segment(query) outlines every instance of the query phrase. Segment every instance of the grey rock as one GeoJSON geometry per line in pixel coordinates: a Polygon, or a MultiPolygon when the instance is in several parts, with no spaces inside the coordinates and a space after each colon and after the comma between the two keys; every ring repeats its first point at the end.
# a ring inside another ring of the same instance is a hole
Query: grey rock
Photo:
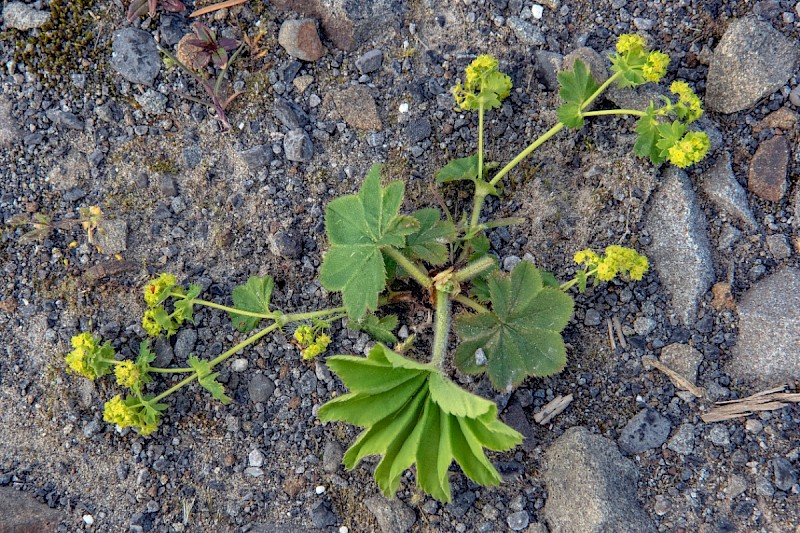
{"type": "Polygon", "coordinates": [[[113,255],[121,252],[127,250],[127,224],[124,220],[114,219],[102,219],[93,234],[92,243],[98,247],[102,253],[109,255],[113,255]]]}
{"type": "Polygon", "coordinates": [[[251,171],[257,171],[265,168],[272,160],[274,156],[270,145],[263,144],[254,146],[239,153],[239,156],[251,171]]]}
{"type": "Polygon", "coordinates": [[[791,91],[789,95],[789,99],[792,104],[797,107],[800,107],[800,84],[796,85],[791,91]]]}
{"type": "Polygon", "coordinates": [[[800,51],[796,42],[777,31],[770,23],[751,17],[745,17],[731,21],[714,53],[709,68],[705,98],[708,109],[724,113],[732,113],[751,108],[760,99],[781,88],[788,80],[795,69],[800,58],[800,51]]]}
{"type": "Polygon", "coordinates": [[[538,28],[531,23],[518,17],[512,16],[507,19],[507,24],[517,37],[521,41],[525,44],[532,46],[543,46],[546,42],[545,34],[538,28]]]}
{"type": "Polygon", "coordinates": [[[607,59],[602,56],[592,48],[586,47],[580,47],[565,56],[561,68],[563,70],[572,70],[575,60],[580,60],[589,70],[592,77],[599,85],[606,81],[609,75],[606,67],[607,59]]]}
{"type": "Polygon", "coordinates": [[[340,443],[335,440],[330,440],[325,443],[323,451],[323,456],[322,460],[323,470],[328,473],[335,473],[339,468],[342,462],[343,454],[343,449],[340,443]]]}
{"type": "Polygon", "coordinates": [[[631,419],[622,431],[618,442],[620,449],[628,453],[640,453],[660,446],[668,439],[671,429],[671,424],[669,420],[653,409],[648,408],[641,411],[631,419]]]}
{"type": "Polygon", "coordinates": [[[151,115],[160,115],[165,113],[167,101],[168,101],[167,96],[159,92],[152,89],[148,89],[143,93],[135,97],[135,99],[145,113],[151,115]]]}
{"type": "Polygon", "coordinates": [[[728,481],[725,491],[728,496],[728,498],[733,499],[737,497],[745,492],[747,487],[747,483],[746,479],[742,476],[737,474],[731,474],[728,481]]]}
{"type": "Polygon", "coordinates": [[[333,512],[330,507],[330,503],[326,501],[321,501],[310,510],[310,517],[314,526],[317,528],[325,528],[336,525],[339,520],[337,516],[333,512]]]}
{"type": "Polygon", "coordinates": [[[406,129],[409,139],[411,143],[418,143],[428,138],[432,132],[432,127],[429,119],[425,118],[421,118],[410,122],[406,129]]]}
{"type": "Polygon", "coordinates": [[[77,117],[74,113],[64,111],[56,109],[51,109],[46,112],[46,117],[54,123],[54,124],[76,130],[84,130],[84,122],[77,117]]]}
{"type": "Polygon", "coordinates": [[[198,336],[197,331],[192,328],[181,328],[177,334],[174,347],[174,353],[180,362],[188,359],[195,347],[198,336]]]}
{"type": "Polygon", "coordinates": [[[259,477],[263,476],[264,472],[262,468],[251,466],[249,466],[244,469],[244,473],[249,476],[252,477],[259,477]]]}
{"type": "Polygon", "coordinates": [[[110,64],[122,77],[131,82],[146,85],[152,85],[161,68],[160,54],[151,34],[144,31],[128,27],[113,33],[112,42],[112,55],[110,64]]]}
{"type": "Polygon", "coordinates": [[[767,236],[766,243],[769,250],[773,257],[777,260],[781,260],[790,257],[791,253],[791,248],[785,235],[781,234],[774,234],[767,236]]]}
{"type": "Polygon", "coordinates": [[[90,438],[101,431],[100,425],[98,421],[93,419],[87,423],[83,428],[82,432],[86,438],[90,438]]]}
{"type": "Polygon", "coordinates": [[[748,176],[748,189],[752,192],[764,199],[773,202],[780,202],[788,187],[787,180],[788,166],[790,158],[790,149],[786,136],[779,135],[760,143],[751,161],[748,176]]]}
{"type": "Polygon", "coordinates": [[[757,224],[748,203],[746,192],[736,179],[732,169],[730,156],[728,152],[724,152],[710,169],[706,171],[701,182],[701,190],[717,208],[743,223],[750,228],[755,228],[757,224]]]}
{"type": "Polygon", "coordinates": [[[653,20],[648,18],[639,17],[635,17],[633,21],[636,28],[641,31],[647,31],[651,30],[654,24],[653,20]]]}
{"type": "Polygon", "coordinates": [[[337,49],[351,50],[379,35],[385,34],[390,28],[399,29],[402,25],[407,4],[401,0],[374,0],[367,2],[360,0],[275,0],[270,3],[283,11],[299,12],[321,19],[324,32],[337,49]]]}
{"type": "Polygon", "coordinates": [[[273,381],[263,374],[256,374],[252,376],[248,385],[248,392],[251,402],[256,403],[264,403],[272,396],[275,390],[275,385],[273,381]]]}
{"type": "Polygon", "coordinates": [[[503,421],[523,435],[524,439],[522,443],[523,448],[528,451],[533,451],[536,445],[535,433],[522,406],[516,401],[509,405],[503,417],[503,421]]]}
{"type": "Polygon", "coordinates": [[[263,466],[265,459],[263,452],[256,448],[251,451],[248,455],[248,462],[249,466],[259,468],[263,466]]]}
{"type": "Polygon", "coordinates": [[[767,497],[771,497],[775,494],[775,489],[768,479],[762,476],[756,479],[756,494],[760,496],[767,497]]]}
{"type": "Polygon", "coordinates": [[[364,501],[367,508],[375,517],[382,533],[404,533],[409,531],[416,521],[416,515],[414,511],[399,499],[388,500],[380,496],[373,496],[364,501]]]}
{"type": "Polygon", "coordinates": [[[694,425],[686,423],[681,425],[675,432],[667,444],[667,448],[681,455],[690,455],[694,450],[694,425]]]}
{"type": "Polygon", "coordinates": [[[613,442],[599,435],[593,435],[584,427],[572,427],[548,447],[544,460],[544,481],[549,494],[543,512],[552,532],[604,533],[610,531],[617,533],[649,533],[657,530],[636,499],[636,486],[639,473],[634,463],[621,455],[613,442]]]}
{"type": "Polygon", "coordinates": [[[19,131],[10,114],[11,108],[11,102],[0,96],[0,146],[8,146],[19,139],[19,131]]]}
{"type": "Polygon", "coordinates": [[[292,19],[284,21],[279,31],[278,42],[286,51],[291,56],[304,61],[313,62],[318,60],[326,53],[326,49],[322,44],[320,40],[317,28],[317,22],[313,19],[307,18],[305,19],[292,19]]]}
{"type": "Polygon", "coordinates": [[[0,487],[0,524],[3,531],[18,533],[30,533],[50,531],[56,531],[61,520],[67,518],[63,513],[38,502],[30,493],[23,492],[11,487],[0,487]]]}
{"type": "Polygon", "coordinates": [[[173,46],[177,44],[186,33],[186,18],[175,14],[164,13],[162,12],[159,16],[159,32],[163,43],[169,46],[173,46]]]}
{"type": "Polygon", "coordinates": [[[595,308],[590,308],[586,310],[584,321],[584,325],[591,326],[598,326],[601,322],[601,315],[595,308]]]}
{"type": "Polygon", "coordinates": [[[696,384],[697,372],[698,368],[703,359],[703,355],[695,348],[687,344],[676,343],[663,347],[660,355],[659,360],[693,384],[696,384]]]}
{"type": "Polygon", "coordinates": [[[773,461],[774,484],[777,489],[784,491],[789,491],[796,482],[797,484],[797,475],[790,461],[783,457],[776,457],[773,461]]]}
{"type": "Polygon", "coordinates": [[[361,85],[352,85],[343,90],[333,92],[332,97],[337,111],[348,125],[358,129],[367,130],[382,130],[382,124],[375,101],[368,87],[361,85]]]}
{"type": "Polygon", "coordinates": [[[715,278],[705,217],[699,206],[686,173],[676,168],[671,168],[665,173],[660,187],[654,195],[652,207],[646,218],[645,227],[652,237],[652,243],[648,248],[648,254],[668,293],[672,298],[672,308],[680,321],[687,325],[693,320],[698,301],[709,289],[715,278]]]}
{"type": "Polygon", "coordinates": [[[278,231],[275,235],[270,235],[269,239],[275,252],[280,256],[290,259],[297,259],[301,257],[303,252],[302,240],[297,236],[286,231],[278,231]]]}
{"type": "Polygon", "coordinates": [[[307,162],[312,159],[314,152],[314,146],[308,134],[303,129],[295,129],[287,133],[284,138],[283,147],[286,157],[289,161],[302,162],[307,162]]]}
{"type": "Polygon", "coordinates": [[[730,252],[733,246],[740,240],[744,233],[730,224],[725,223],[720,232],[718,243],[718,249],[723,251],[730,252]]]}
{"type": "Polygon", "coordinates": [[[633,326],[636,334],[642,336],[646,336],[652,332],[655,328],[657,326],[657,322],[653,319],[648,317],[637,317],[634,322],[633,326]]]}
{"type": "Polygon", "coordinates": [[[169,366],[172,362],[174,358],[174,352],[172,347],[168,341],[163,337],[159,337],[154,341],[153,350],[156,355],[156,358],[154,362],[154,366],[164,368],[169,366]]]}
{"type": "Polygon", "coordinates": [[[23,31],[43,26],[50,19],[50,12],[36,9],[32,6],[21,2],[9,2],[3,10],[3,18],[7,28],[12,28],[23,31]]]}
{"type": "Polygon", "coordinates": [[[175,181],[172,177],[164,174],[158,176],[158,181],[157,185],[159,190],[161,194],[167,197],[174,197],[178,195],[178,191],[176,186],[175,181]]]}
{"type": "Polygon", "coordinates": [[[527,511],[523,510],[511,514],[507,517],[506,522],[510,529],[514,531],[521,531],[525,529],[529,524],[530,519],[527,511]]]}
{"type": "Polygon", "coordinates": [[[790,380],[800,379],[800,289],[800,270],[792,268],[784,268],[772,274],[754,285],[741,297],[738,308],[739,322],[739,331],[737,343],[733,350],[733,357],[727,368],[729,374],[734,377],[764,385],[778,385],[790,380]]]}
{"type": "Polygon", "coordinates": [[[276,99],[276,101],[273,109],[276,117],[287,129],[292,130],[303,127],[308,123],[308,119],[303,114],[298,112],[292,104],[282,99],[276,99]]]}
{"type": "Polygon", "coordinates": [[[555,91],[559,89],[559,83],[557,77],[558,72],[561,70],[561,66],[563,62],[563,57],[560,53],[542,50],[538,50],[534,52],[536,60],[536,69],[538,77],[548,90],[555,91]]]}
{"type": "Polygon", "coordinates": [[[381,68],[383,61],[383,51],[379,49],[373,49],[360,56],[355,62],[357,69],[363,74],[369,74],[381,68]]]}
{"type": "Polygon", "coordinates": [[[709,438],[714,445],[720,447],[726,447],[730,445],[730,431],[725,425],[721,424],[715,424],[710,428],[709,433],[709,438]]]}

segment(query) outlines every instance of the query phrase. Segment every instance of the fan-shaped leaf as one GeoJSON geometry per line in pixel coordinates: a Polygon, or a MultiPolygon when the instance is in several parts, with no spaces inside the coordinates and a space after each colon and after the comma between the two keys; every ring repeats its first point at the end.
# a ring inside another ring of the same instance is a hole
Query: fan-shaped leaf
{"type": "MultiPolygon", "coordinates": [[[[235,287],[232,294],[234,306],[240,310],[258,313],[270,313],[269,305],[274,285],[273,277],[269,276],[253,276],[248,279],[247,283],[235,287]]],[[[254,329],[262,319],[258,317],[248,316],[229,312],[234,327],[241,332],[245,333],[254,329]]]]}
{"type": "Polygon", "coordinates": [[[544,286],[541,274],[530,262],[522,261],[508,276],[495,271],[489,278],[488,285],[493,312],[463,315],[456,317],[456,330],[462,342],[455,353],[456,364],[463,372],[472,373],[488,372],[491,381],[497,390],[506,390],[518,385],[528,376],[548,376],[561,370],[566,362],[566,349],[560,334],[572,315],[573,302],[570,296],[558,289],[544,286]],[[480,365],[476,353],[480,348],[486,359],[486,367],[480,365]]]}

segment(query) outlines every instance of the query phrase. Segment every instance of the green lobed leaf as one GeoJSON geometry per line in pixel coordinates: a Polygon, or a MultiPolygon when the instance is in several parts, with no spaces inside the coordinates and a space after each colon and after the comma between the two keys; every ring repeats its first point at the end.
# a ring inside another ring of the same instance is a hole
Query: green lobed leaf
{"type": "Polygon", "coordinates": [[[686,125],[678,121],[674,121],[670,123],[659,124],[657,128],[659,136],[659,140],[655,144],[660,151],[660,155],[664,157],[668,154],[668,150],[678,142],[683,136],[686,130],[686,125]]]}
{"type": "MultiPolygon", "coordinates": [[[[234,307],[244,311],[259,313],[270,313],[269,307],[272,293],[274,286],[274,281],[272,277],[268,276],[251,276],[245,284],[235,287],[232,294],[234,307]]],[[[237,313],[229,312],[234,327],[239,331],[245,333],[253,330],[259,323],[262,318],[243,315],[237,313]]]]}
{"type": "Polygon", "coordinates": [[[620,88],[636,87],[647,82],[642,73],[642,69],[647,62],[648,53],[642,50],[635,52],[628,52],[624,54],[616,54],[610,57],[612,65],[611,70],[615,73],[622,73],[621,77],[618,78],[617,85],[620,88]]]}
{"type": "Polygon", "coordinates": [[[366,455],[383,455],[374,472],[378,487],[389,498],[397,491],[403,471],[416,463],[417,483],[424,491],[443,502],[451,499],[448,472],[454,458],[467,476],[480,484],[498,484],[502,479],[482,449],[507,450],[521,443],[522,435],[498,420],[496,404],[461,389],[433,367],[411,360],[379,344],[372,349],[367,358],[348,356],[336,356],[328,359],[328,364],[353,392],[328,402],[319,409],[319,416],[322,421],[341,420],[366,428],[344,455],[345,466],[352,470],[366,455]]]}
{"type": "Polygon", "coordinates": [[[445,183],[460,180],[464,180],[475,181],[478,176],[478,156],[475,155],[461,158],[452,160],[435,174],[436,181],[439,183],[445,183]]]}
{"type": "Polygon", "coordinates": [[[648,157],[655,165],[661,162],[665,159],[660,155],[661,151],[657,147],[657,143],[660,138],[658,131],[658,127],[659,123],[656,117],[655,105],[651,103],[649,107],[645,110],[645,115],[638,119],[635,130],[638,135],[634,148],[634,153],[641,157],[648,157]]]}
{"type": "Polygon", "coordinates": [[[373,314],[368,314],[359,321],[352,320],[348,320],[347,327],[353,330],[362,331],[368,334],[377,341],[387,343],[393,344],[397,342],[396,336],[392,333],[398,324],[398,319],[396,315],[389,315],[379,318],[373,314]]]}
{"type": "Polygon", "coordinates": [[[572,69],[558,73],[558,79],[560,86],[559,95],[565,103],[557,111],[560,121],[569,127],[578,128],[583,125],[582,108],[599,87],[597,83],[591,75],[590,71],[582,61],[575,59],[572,69]]]}
{"type": "Polygon", "coordinates": [[[233,400],[225,394],[223,385],[216,380],[219,375],[219,372],[212,373],[211,370],[210,362],[206,360],[200,359],[197,356],[191,355],[188,360],[189,365],[197,374],[197,378],[200,385],[205,389],[211,393],[213,398],[218,400],[227,405],[233,400]]]}
{"type": "Polygon", "coordinates": [[[463,371],[469,373],[487,372],[494,387],[499,390],[509,390],[518,385],[528,376],[549,376],[563,369],[566,362],[566,349],[560,334],[572,315],[573,302],[571,297],[559,289],[544,286],[542,275],[531,263],[524,261],[516,266],[510,274],[494,273],[488,278],[488,287],[493,310],[487,313],[463,314],[456,317],[456,331],[462,341],[455,354],[456,365],[463,371]],[[481,349],[486,359],[485,367],[477,363],[476,352],[481,349]]]}
{"type": "Polygon", "coordinates": [[[385,289],[386,273],[381,247],[404,248],[407,236],[416,231],[420,223],[412,217],[399,215],[398,211],[403,198],[404,188],[403,182],[395,181],[383,188],[380,183],[380,166],[374,165],[366,177],[358,194],[343,196],[332,201],[326,208],[325,221],[326,230],[331,246],[324,258],[320,273],[320,281],[327,290],[342,292],[344,307],[351,318],[359,320],[370,310],[377,309],[378,295],[385,289]]]}
{"type": "Polygon", "coordinates": [[[433,208],[427,208],[416,211],[411,215],[419,222],[419,228],[407,237],[406,242],[405,254],[413,259],[419,259],[431,265],[443,265],[449,258],[449,250],[447,244],[452,243],[456,237],[456,231],[453,222],[442,220],[440,210],[433,208]]]}

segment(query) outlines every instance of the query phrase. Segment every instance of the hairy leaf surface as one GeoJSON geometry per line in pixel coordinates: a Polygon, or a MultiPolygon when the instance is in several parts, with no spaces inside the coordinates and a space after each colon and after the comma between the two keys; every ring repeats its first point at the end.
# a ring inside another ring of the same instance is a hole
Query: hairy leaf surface
{"type": "MultiPolygon", "coordinates": [[[[272,276],[253,276],[248,279],[247,284],[239,285],[233,289],[233,302],[235,307],[244,311],[259,313],[270,313],[269,306],[274,285],[272,276]]],[[[257,317],[248,316],[229,312],[234,327],[241,332],[245,333],[253,330],[262,319],[257,317]]]]}
{"type": "Polygon", "coordinates": [[[398,324],[398,319],[396,315],[389,315],[379,318],[372,314],[368,314],[359,321],[348,320],[347,327],[354,330],[363,331],[379,342],[390,343],[396,343],[397,339],[393,332],[396,328],[398,324]]]}
{"type": "Polygon", "coordinates": [[[442,220],[440,210],[433,208],[427,208],[416,211],[412,215],[419,223],[419,228],[407,237],[405,253],[413,259],[419,259],[431,265],[442,265],[449,259],[449,250],[447,245],[455,240],[456,232],[454,224],[446,220],[442,220]]]}
{"type": "Polygon", "coordinates": [[[560,72],[557,77],[561,86],[559,94],[565,103],[556,110],[560,121],[570,128],[579,128],[583,126],[584,120],[581,112],[584,105],[599,87],[584,63],[579,60],[575,60],[572,70],[560,72]]]}
{"type": "Polygon", "coordinates": [[[374,165],[368,174],[358,194],[343,196],[332,201],[326,209],[325,222],[326,230],[331,246],[324,258],[320,274],[320,281],[325,288],[332,291],[341,291],[344,305],[349,316],[357,320],[364,316],[366,312],[377,308],[378,296],[385,288],[386,274],[381,247],[404,248],[406,241],[405,237],[418,229],[419,223],[415,218],[398,214],[404,192],[404,185],[397,180],[384,187],[380,186],[380,166],[374,165]]]}
{"type": "Polygon", "coordinates": [[[488,278],[488,289],[493,311],[485,313],[467,313],[457,316],[455,328],[461,340],[455,356],[457,366],[463,371],[469,373],[487,372],[494,387],[500,390],[509,390],[518,385],[528,376],[549,376],[563,369],[566,362],[566,349],[560,334],[572,315],[573,302],[571,297],[559,289],[545,286],[540,272],[530,262],[524,261],[516,266],[509,275],[495,272],[488,278]],[[476,362],[476,352],[481,348],[486,358],[486,366],[479,366],[476,362]]]}
{"type": "Polygon", "coordinates": [[[340,420],[366,428],[344,455],[344,464],[350,470],[368,455],[383,455],[375,470],[375,478],[384,495],[391,498],[398,489],[402,473],[416,463],[417,485],[440,501],[447,502],[452,498],[447,472],[454,458],[468,477],[483,485],[498,485],[502,479],[484,452],[484,448],[500,451],[510,449],[522,441],[523,436],[497,419],[497,408],[494,403],[463,390],[434,368],[406,358],[380,344],[372,349],[367,358],[351,356],[333,356],[326,362],[352,392],[322,405],[318,414],[322,421],[340,420]]]}
{"type": "Polygon", "coordinates": [[[216,372],[212,373],[209,361],[201,359],[193,355],[189,357],[188,362],[190,366],[197,374],[197,378],[200,385],[205,389],[211,393],[213,398],[218,400],[227,405],[233,400],[225,394],[223,385],[216,380],[220,373],[216,372]]]}

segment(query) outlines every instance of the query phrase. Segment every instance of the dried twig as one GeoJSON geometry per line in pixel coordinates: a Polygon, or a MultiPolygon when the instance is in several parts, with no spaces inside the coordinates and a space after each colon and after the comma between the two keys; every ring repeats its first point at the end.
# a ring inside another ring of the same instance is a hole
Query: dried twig
{"type": "Polygon", "coordinates": [[[607,326],[609,339],[612,350],[616,351],[616,343],[614,337],[614,333],[612,323],[610,318],[607,318],[607,326]]]}
{"type": "Polygon", "coordinates": [[[235,6],[246,2],[248,0],[227,0],[222,2],[221,2],[196,10],[189,15],[190,18],[199,16],[216,11],[221,9],[235,6]]]}
{"type": "Polygon", "coordinates": [[[758,411],[766,411],[780,409],[787,406],[790,403],[800,403],[800,393],[785,393],[786,385],[760,392],[742,399],[721,402],[717,402],[716,407],[707,413],[701,415],[702,420],[707,423],[728,420],[747,416],[758,411]]]}
{"type": "Polygon", "coordinates": [[[534,420],[541,425],[545,425],[551,421],[556,416],[565,410],[568,405],[572,402],[573,398],[572,393],[564,397],[560,395],[544,406],[538,413],[534,414],[534,420]]]}
{"type": "Polygon", "coordinates": [[[620,342],[621,347],[624,349],[627,347],[627,343],[623,333],[621,324],[619,319],[616,315],[613,318],[613,324],[618,337],[620,342]]]}
{"type": "Polygon", "coordinates": [[[644,357],[642,360],[645,365],[649,365],[659,370],[669,377],[669,378],[675,386],[682,390],[686,390],[696,397],[700,398],[703,397],[703,390],[694,385],[688,380],[658,360],[650,357],[644,357]]]}

